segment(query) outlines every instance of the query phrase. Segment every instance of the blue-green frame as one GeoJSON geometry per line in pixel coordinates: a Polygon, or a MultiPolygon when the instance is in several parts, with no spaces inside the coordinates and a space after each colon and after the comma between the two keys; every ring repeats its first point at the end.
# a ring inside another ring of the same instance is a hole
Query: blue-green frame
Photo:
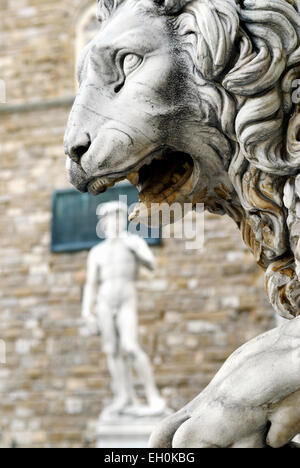
{"type": "MultiPolygon", "coordinates": [[[[53,193],[52,202],[51,252],[55,253],[61,253],[76,252],[85,250],[89,250],[102,241],[97,237],[96,230],[98,219],[96,212],[97,206],[102,203],[118,200],[120,196],[127,195],[129,206],[138,201],[138,194],[137,189],[130,184],[123,183],[109,189],[106,193],[94,197],[87,193],[82,194],[74,189],[70,189],[58,190],[53,193]]],[[[158,246],[162,244],[161,231],[158,228],[156,237],[147,239],[148,245],[158,246]]]]}

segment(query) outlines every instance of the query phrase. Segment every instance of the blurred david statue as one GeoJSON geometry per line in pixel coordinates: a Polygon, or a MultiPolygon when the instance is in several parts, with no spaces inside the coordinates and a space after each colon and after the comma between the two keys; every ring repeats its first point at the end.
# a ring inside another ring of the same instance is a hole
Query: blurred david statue
{"type": "Polygon", "coordinates": [[[88,261],[88,270],[83,302],[83,316],[88,323],[95,321],[95,315],[102,334],[104,350],[107,355],[108,365],[112,380],[112,387],[114,394],[113,403],[101,413],[103,418],[121,415],[144,416],[154,416],[164,413],[167,405],[160,395],[156,386],[150,362],[147,356],[141,348],[138,339],[138,327],[136,281],[139,268],[143,266],[150,270],[155,270],[155,260],[146,242],[138,236],[127,232],[128,209],[127,205],[121,202],[111,202],[99,206],[97,213],[100,218],[99,224],[105,240],[91,250],[88,261]],[[146,405],[138,404],[132,377],[133,368],[145,390],[146,405]]]}

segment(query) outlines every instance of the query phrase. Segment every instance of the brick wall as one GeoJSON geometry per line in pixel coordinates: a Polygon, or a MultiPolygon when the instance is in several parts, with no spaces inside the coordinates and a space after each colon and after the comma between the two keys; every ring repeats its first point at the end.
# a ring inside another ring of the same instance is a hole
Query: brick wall
{"type": "MultiPolygon", "coordinates": [[[[80,447],[85,445],[89,427],[111,396],[109,377],[100,337],[86,337],[80,315],[82,290],[84,282],[87,253],[54,255],[50,253],[51,196],[54,189],[67,188],[63,150],[63,134],[69,110],[68,97],[74,94],[75,30],[83,8],[91,3],[80,0],[0,0],[0,78],[6,81],[8,103],[0,108],[0,339],[6,342],[7,364],[0,367],[0,445],[4,447],[80,447]],[[44,103],[53,100],[51,105],[44,103]]],[[[272,312],[264,294],[263,279],[251,256],[241,242],[239,233],[230,219],[206,215],[205,249],[201,252],[185,251],[183,241],[165,240],[163,246],[154,249],[160,268],[152,275],[142,275],[138,282],[140,309],[140,337],[143,347],[151,357],[159,387],[173,408],[177,409],[198,393],[210,380],[230,353],[239,345],[273,325],[272,312]]]]}

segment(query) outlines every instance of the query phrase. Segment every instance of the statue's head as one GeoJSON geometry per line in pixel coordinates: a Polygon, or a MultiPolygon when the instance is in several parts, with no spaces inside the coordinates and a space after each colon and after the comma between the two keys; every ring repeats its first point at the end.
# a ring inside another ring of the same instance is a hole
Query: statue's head
{"type": "Polygon", "coordinates": [[[300,113],[292,99],[293,86],[300,73],[300,28],[298,0],[98,0],[99,32],[83,53],[78,68],[80,89],[71,113],[65,140],[70,180],[79,190],[99,194],[125,177],[138,186],[141,200],[146,206],[160,202],[204,202],[212,212],[230,214],[240,226],[245,240],[254,252],[258,262],[266,269],[276,259],[285,257],[291,251],[283,193],[287,178],[298,174],[300,165],[300,113]]]}
{"type": "Polygon", "coordinates": [[[104,234],[105,238],[110,239],[114,239],[120,237],[121,234],[127,231],[128,215],[128,209],[127,205],[121,202],[108,202],[110,203],[101,204],[97,209],[97,214],[99,218],[100,226],[100,231],[104,234]]]}

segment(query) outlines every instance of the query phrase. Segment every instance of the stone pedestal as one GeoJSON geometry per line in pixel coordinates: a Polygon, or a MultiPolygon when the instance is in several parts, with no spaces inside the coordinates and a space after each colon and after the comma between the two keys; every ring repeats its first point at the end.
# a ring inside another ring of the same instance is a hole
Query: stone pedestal
{"type": "Polygon", "coordinates": [[[106,449],[115,448],[147,448],[150,436],[156,426],[165,416],[163,415],[159,417],[135,417],[122,416],[110,421],[99,421],[96,430],[96,448],[106,449]]]}

